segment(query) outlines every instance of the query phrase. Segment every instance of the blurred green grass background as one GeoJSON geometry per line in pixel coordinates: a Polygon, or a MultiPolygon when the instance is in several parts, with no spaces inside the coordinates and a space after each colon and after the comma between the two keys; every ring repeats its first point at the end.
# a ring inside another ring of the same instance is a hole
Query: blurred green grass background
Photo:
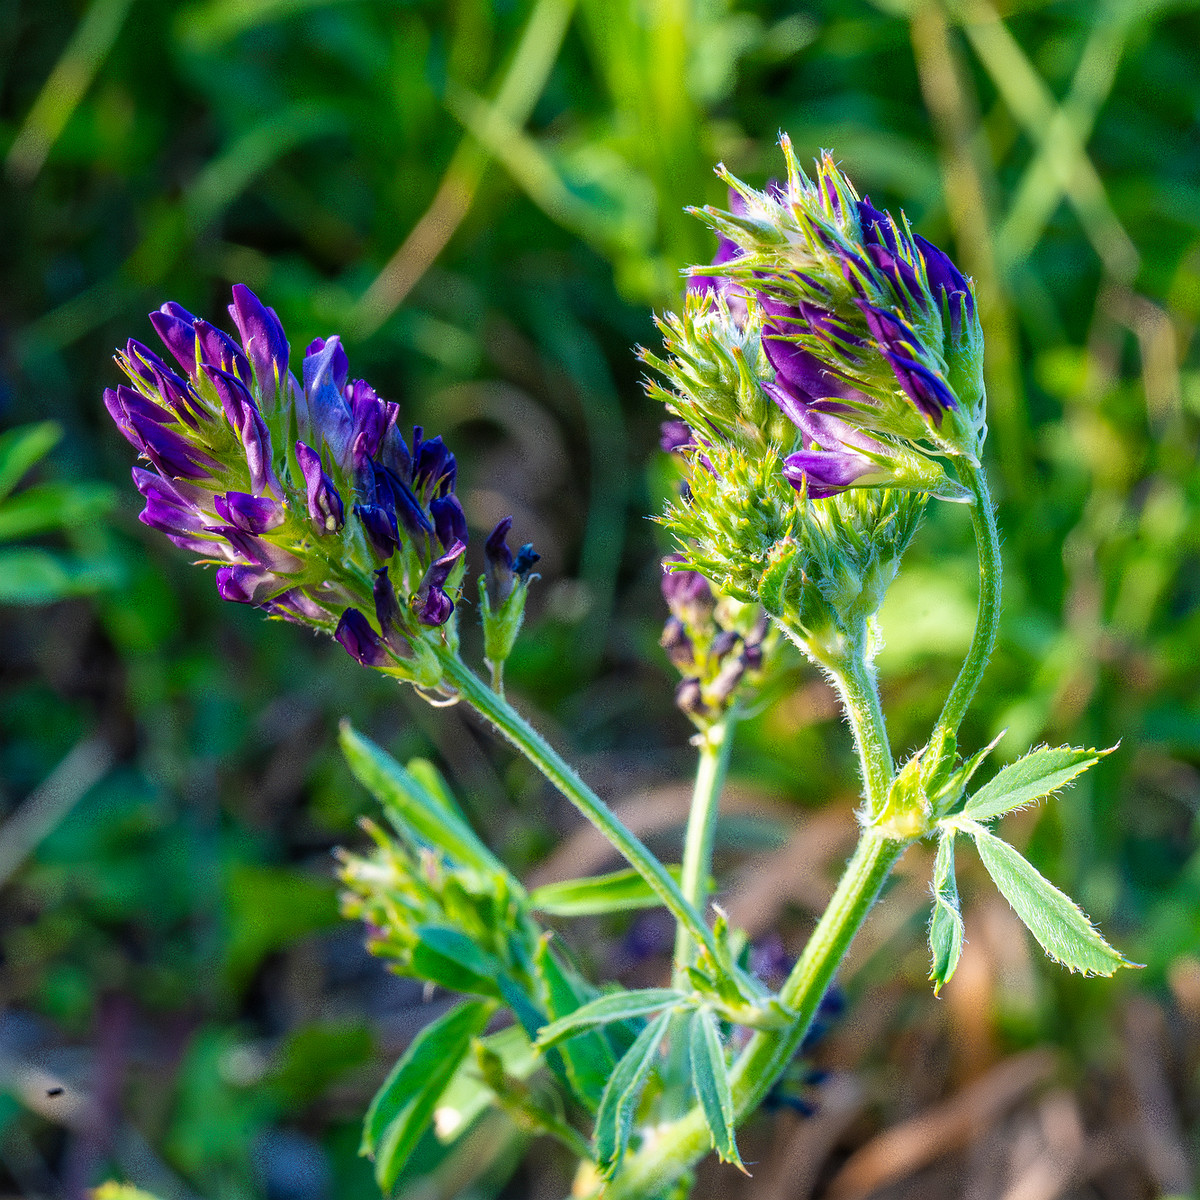
{"type": "MultiPolygon", "coordinates": [[[[418,990],[381,973],[338,919],[329,853],[370,809],[334,751],[336,719],[345,713],[399,754],[434,757],[508,861],[536,872],[574,819],[535,778],[454,711],[439,712],[363,673],[337,648],[218,600],[210,577],[137,522],[128,448],[104,419],[99,394],[118,377],[109,357],[166,298],[216,317],[240,280],[278,310],[296,346],[341,331],[356,372],[455,447],[476,534],[508,512],[543,554],[533,613],[510,674],[517,699],[670,854],[690,755],[657,642],[659,534],[647,519],[671,486],[631,346],[655,341],[651,315],[679,298],[681,267],[709,258],[713,241],[683,206],[722,200],[714,161],[759,185],[779,170],[778,129],[808,155],[829,146],[859,187],[951,251],[977,282],[989,351],[989,467],[999,496],[1007,578],[1002,642],[963,738],[973,748],[1006,729],[1000,758],[1044,740],[1122,747],[1060,801],[1012,819],[1013,835],[1145,971],[1084,983],[1038,961],[974,867],[963,878],[969,945],[960,978],[935,1002],[924,979],[922,862],[914,862],[845,974],[852,1005],[818,1052],[817,1115],[759,1122],[754,1182],[705,1172],[696,1196],[1155,1197],[1193,1192],[1200,1144],[1200,476],[1195,468],[1200,419],[1200,15],[1193,4],[1122,0],[1039,3],[746,0],[6,0],[0,6],[1,428],[55,420],[64,436],[24,481],[35,496],[0,525],[0,878],[0,1194],[73,1197],[84,1184],[117,1175],[169,1197],[317,1200],[375,1195],[356,1124],[381,1075],[429,1011],[418,990]]],[[[819,680],[796,664],[779,696],[738,736],[733,792],[750,821],[730,822],[719,866],[734,910],[757,935],[779,922],[794,950],[841,850],[853,773],[847,737],[819,680]]],[[[897,747],[919,745],[970,634],[975,564],[965,515],[942,504],[921,534],[885,612],[884,697],[897,747]]],[[[411,1198],[563,1196],[566,1164],[498,1121],[449,1149],[425,1145],[401,1189],[411,1198]]],[[[587,930],[593,969],[652,979],[668,946],[653,922],[587,930]]]]}

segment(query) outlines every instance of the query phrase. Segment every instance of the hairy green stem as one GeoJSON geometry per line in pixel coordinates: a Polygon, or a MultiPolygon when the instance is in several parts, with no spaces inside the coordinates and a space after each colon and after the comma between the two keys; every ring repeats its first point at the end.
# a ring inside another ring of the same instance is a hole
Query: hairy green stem
{"type": "Polygon", "coordinates": [[[863,780],[865,796],[872,816],[881,811],[894,776],[894,765],[873,668],[860,652],[842,661],[827,664],[827,668],[839,693],[846,716],[852,730],[863,780]]]}
{"type": "Polygon", "coordinates": [[[1000,619],[1002,568],[999,539],[994,510],[983,469],[965,461],[959,464],[960,475],[973,496],[971,511],[979,562],[980,588],[976,623],[972,642],[937,722],[930,744],[936,756],[952,745],[995,647],[1000,619]]]}
{"type": "Polygon", "coordinates": [[[546,777],[606,838],[633,866],[692,937],[715,956],[716,950],[711,931],[662,864],[635,835],[624,826],[606,805],[533,727],[509,704],[492,690],[446,647],[437,652],[446,678],[462,698],[486,719],[546,777]]]}
{"type": "MultiPolygon", "coordinates": [[[[796,1021],[782,1033],[755,1033],[737,1060],[730,1075],[735,1121],[739,1123],[759,1106],[799,1048],[836,971],[893,866],[910,843],[891,839],[869,829],[862,837],[827,908],[781,993],[781,1000],[796,1012],[796,1021]]],[[[684,1116],[656,1130],[654,1138],[629,1159],[604,1193],[605,1200],[643,1200],[660,1195],[712,1146],[702,1110],[694,1108],[684,1116]]]]}
{"type": "MultiPolygon", "coordinates": [[[[736,711],[732,711],[699,735],[700,750],[683,850],[680,886],[684,897],[699,914],[705,911],[720,797],[725,781],[737,717],[736,711]]],[[[674,957],[676,981],[680,981],[686,968],[694,959],[696,945],[690,930],[681,923],[677,929],[674,957]]]]}

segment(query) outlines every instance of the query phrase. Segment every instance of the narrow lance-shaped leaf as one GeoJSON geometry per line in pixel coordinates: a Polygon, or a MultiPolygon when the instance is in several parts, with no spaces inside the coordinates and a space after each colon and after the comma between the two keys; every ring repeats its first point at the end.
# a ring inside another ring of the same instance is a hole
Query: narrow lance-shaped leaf
{"type": "Polygon", "coordinates": [[[1012,847],[983,828],[979,827],[972,831],[982,861],[998,888],[1048,955],[1072,971],[1109,976],[1122,966],[1136,966],[1106,942],[1077,905],[1043,877],[1012,847]]]}
{"type": "MultiPolygon", "coordinates": [[[[557,916],[576,917],[648,908],[662,905],[662,900],[636,871],[629,869],[602,875],[548,884],[534,890],[530,895],[530,905],[534,910],[557,916]]],[[[667,871],[678,881],[680,874],[679,866],[669,866],[667,871]]]]}
{"type": "Polygon", "coordinates": [[[1116,747],[1100,750],[1059,747],[1038,749],[1004,768],[968,800],[962,814],[976,821],[986,821],[1046,796],[1062,788],[1116,747]]]}
{"type": "Polygon", "coordinates": [[[486,1001],[472,1001],[459,1006],[424,1028],[414,1039],[373,1100],[365,1118],[361,1154],[375,1157],[375,1173],[378,1184],[385,1193],[390,1192],[398,1176],[432,1117],[438,1101],[469,1050],[471,1039],[482,1032],[496,1005],[486,1001]]]}
{"type": "Polygon", "coordinates": [[[734,1129],[734,1110],[724,1049],[721,1042],[715,1016],[711,1010],[701,1008],[693,1014],[690,1024],[690,1052],[693,1078],[712,1140],[712,1145],[721,1161],[732,1163],[745,1172],[736,1144],[734,1129]]]}
{"type": "Polygon", "coordinates": [[[637,1106],[671,1019],[671,1011],[664,1011],[648,1024],[616,1067],[601,1100],[595,1124],[595,1147],[597,1163],[605,1177],[611,1178],[627,1148],[637,1106]]]}
{"type": "MultiPolygon", "coordinates": [[[[443,850],[460,863],[486,871],[509,875],[507,869],[484,845],[469,826],[429,793],[415,777],[371,740],[358,733],[348,722],[343,722],[340,734],[341,748],[351,771],[363,786],[376,797],[400,832],[411,837],[413,832],[425,843],[443,850]]],[[[514,878],[511,883],[520,889],[514,878]]]]}
{"type": "Polygon", "coordinates": [[[636,991],[623,991],[603,996],[579,1008],[567,1016],[550,1024],[540,1031],[536,1043],[539,1048],[545,1049],[587,1027],[642,1016],[676,1004],[686,998],[687,993],[674,989],[647,989],[636,991]]]}
{"type": "Polygon", "coordinates": [[[4,498],[15,488],[27,471],[49,452],[61,438],[63,433],[62,427],[56,422],[48,421],[16,427],[0,434],[0,499],[4,498]]]}
{"type": "Polygon", "coordinates": [[[416,942],[411,953],[411,971],[417,976],[452,991],[471,993],[488,996],[499,996],[498,979],[504,968],[494,957],[484,952],[465,934],[458,930],[439,926],[420,926],[415,929],[416,942]]]}
{"type": "Polygon", "coordinates": [[[961,955],[964,933],[955,876],[954,849],[955,831],[947,830],[941,835],[935,860],[933,879],[933,908],[928,932],[931,955],[930,978],[934,984],[935,996],[954,973],[961,955]]]}
{"type": "MultiPolygon", "coordinates": [[[[594,1114],[617,1059],[606,1033],[594,1031],[573,1038],[548,1051],[546,1060],[552,1071],[562,1076],[570,1089],[584,1106],[594,1114]]],[[[540,939],[534,958],[535,971],[541,985],[546,1009],[551,1020],[558,1020],[576,1011],[594,995],[578,976],[564,969],[551,945],[551,935],[547,934],[540,939]]]]}

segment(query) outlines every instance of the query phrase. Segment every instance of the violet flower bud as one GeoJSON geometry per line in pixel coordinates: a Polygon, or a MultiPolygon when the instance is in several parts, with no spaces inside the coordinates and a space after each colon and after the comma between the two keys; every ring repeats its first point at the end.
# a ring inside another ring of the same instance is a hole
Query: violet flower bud
{"type": "Polygon", "coordinates": [[[399,534],[395,514],[381,505],[375,504],[355,505],[353,511],[360,521],[369,543],[378,558],[385,563],[392,558],[399,546],[399,534]]]}
{"type": "Polygon", "coordinates": [[[467,548],[463,542],[455,542],[447,552],[433,562],[427,570],[413,598],[414,609],[421,624],[428,626],[440,626],[445,624],[454,610],[454,604],[444,589],[447,579],[467,548]]]}
{"type": "Polygon", "coordinates": [[[295,453],[305,482],[308,511],[313,527],[320,536],[337,532],[344,526],[344,507],[342,499],[331,478],[323,471],[319,454],[299,440],[295,446],[295,453]]]}
{"type": "Polygon", "coordinates": [[[158,312],[149,314],[149,319],[156,332],[189,378],[195,378],[197,366],[197,339],[194,326],[196,318],[179,304],[167,301],[158,312]]]}
{"type": "Polygon", "coordinates": [[[233,491],[216,495],[213,501],[216,511],[222,520],[242,531],[252,534],[266,533],[282,524],[284,520],[283,510],[275,500],[268,497],[257,497],[241,492],[233,491]]]}
{"type": "Polygon", "coordinates": [[[389,657],[385,644],[379,635],[371,626],[366,617],[357,608],[349,607],[343,612],[333,636],[352,657],[364,666],[377,667],[387,664],[389,657]]]}
{"type": "Polygon", "coordinates": [[[271,398],[287,376],[290,348],[283,329],[274,309],[264,306],[251,290],[240,283],[232,288],[233,301],[228,310],[239,332],[247,355],[253,367],[254,380],[263,399],[271,398]]]}

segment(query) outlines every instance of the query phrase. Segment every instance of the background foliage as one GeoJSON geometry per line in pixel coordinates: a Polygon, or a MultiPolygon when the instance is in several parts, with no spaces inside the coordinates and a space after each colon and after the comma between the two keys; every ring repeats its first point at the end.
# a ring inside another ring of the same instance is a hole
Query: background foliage
{"type": "MultiPolygon", "coordinates": [[[[99,391],[117,378],[108,357],[166,297],[213,316],[240,279],[277,308],[296,344],[340,330],[358,371],[461,452],[466,509],[477,532],[508,512],[543,554],[531,625],[510,667],[513,693],[656,846],[678,841],[690,755],[657,639],[659,536],[647,519],[671,485],[630,346],[655,339],[650,314],[678,297],[680,268],[713,250],[684,204],[721,200],[714,160],[759,184],[777,169],[776,130],[812,153],[828,145],[876,204],[898,205],[978,280],[990,356],[991,470],[1000,497],[1008,584],[1001,646],[966,734],[977,745],[1007,728],[1001,758],[1041,740],[1122,747],[1058,803],[1012,818],[1009,831],[1146,971],[1086,984],[1039,960],[973,865],[963,878],[969,944],[959,975],[936,1002],[924,980],[925,861],[903,874],[842,978],[850,1003],[815,1053],[814,1116],[789,1109],[750,1132],[753,1184],[713,1169],[699,1195],[1150,1196],[1192,1192],[1200,1134],[1200,696],[1200,478],[1195,465],[1200,422],[1200,91],[1194,6],[1143,0],[1011,4],[733,0],[9,0],[0,7],[0,213],[5,233],[0,425],[58,421],[26,463],[6,440],[0,477],[0,696],[0,1188],[50,1197],[113,1173],[166,1197],[346,1198],[376,1194],[357,1147],[360,1113],[397,1052],[443,1003],[382,972],[338,917],[329,850],[360,841],[355,820],[371,808],[335,753],[336,719],[346,713],[396,753],[435,758],[508,863],[539,881],[611,865],[583,833],[551,853],[576,820],[537,780],[455,711],[437,712],[358,669],[341,651],[218,600],[210,578],[137,522],[127,448],[101,414],[99,391]]],[[[795,951],[849,842],[850,747],[824,685],[797,665],[784,690],[740,736],[718,870],[731,914],[759,937],[778,922],[795,951]]],[[[897,745],[917,745],[969,636],[975,571],[965,516],[943,504],[920,536],[885,614],[884,699],[897,745]]],[[[562,1161],[497,1118],[448,1150],[429,1139],[400,1189],[411,1197],[560,1196],[569,1184],[562,1161]]],[[[653,984],[666,968],[670,929],[646,917],[566,929],[595,970],[653,984]]]]}

